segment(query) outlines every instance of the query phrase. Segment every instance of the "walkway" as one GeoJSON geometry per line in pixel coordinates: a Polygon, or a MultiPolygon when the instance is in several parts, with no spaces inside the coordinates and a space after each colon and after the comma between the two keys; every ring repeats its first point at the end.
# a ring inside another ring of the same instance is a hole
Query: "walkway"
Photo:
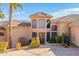
{"type": "Polygon", "coordinates": [[[49,49],[51,48],[43,48],[45,47],[41,48],[42,47],[38,48],[30,49],[24,47],[23,49],[17,50],[13,50],[0,54],[0,56],[54,56],[54,53],[49,49]]]}
{"type": "Polygon", "coordinates": [[[62,46],[59,44],[50,44],[46,45],[41,45],[39,48],[29,49],[26,47],[23,48],[19,50],[13,50],[0,54],[2,56],[79,56],[79,48],[73,47],[66,48],[62,46]]]}

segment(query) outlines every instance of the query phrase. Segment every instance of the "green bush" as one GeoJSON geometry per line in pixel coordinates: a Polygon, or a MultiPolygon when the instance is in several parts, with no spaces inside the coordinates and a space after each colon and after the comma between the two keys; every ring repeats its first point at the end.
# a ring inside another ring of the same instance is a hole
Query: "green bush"
{"type": "Polygon", "coordinates": [[[50,37],[49,43],[56,43],[55,36],[51,36],[51,39],[50,37]]]}
{"type": "Polygon", "coordinates": [[[62,33],[62,44],[64,41],[65,34],[63,33],[62,33]]]}
{"type": "Polygon", "coordinates": [[[57,36],[55,37],[56,43],[62,43],[62,36],[57,36]]]}

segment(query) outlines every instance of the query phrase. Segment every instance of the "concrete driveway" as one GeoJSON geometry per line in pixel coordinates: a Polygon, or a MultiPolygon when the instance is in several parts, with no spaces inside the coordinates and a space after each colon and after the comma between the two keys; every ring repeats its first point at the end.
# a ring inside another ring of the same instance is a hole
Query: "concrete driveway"
{"type": "Polygon", "coordinates": [[[59,44],[48,44],[46,45],[42,45],[38,48],[30,49],[27,48],[29,47],[25,47],[19,50],[8,50],[7,52],[3,53],[0,54],[0,56],[79,56],[79,48],[73,47],[66,48],[62,46],[59,44]]]}
{"type": "Polygon", "coordinates": [[[77,47],[68,47],[70,48],[64,47],[60,44],[48,44],[47,47],[51,49],[52,52],[54,52],[55,56],[79,56],[79,48],[77,47]]]}

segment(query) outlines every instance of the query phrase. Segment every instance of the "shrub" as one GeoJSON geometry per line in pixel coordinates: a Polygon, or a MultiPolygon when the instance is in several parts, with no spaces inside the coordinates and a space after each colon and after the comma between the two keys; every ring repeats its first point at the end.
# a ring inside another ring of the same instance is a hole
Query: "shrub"
{"type": "Polygon", "coordinates": [[[21,48],[21,44],[22,43],[18,42],[16,44],[16,49],[20,49],[21,48]]]}
{"type": "Polygon", "coordinates": [[[62,36],[57,36],[55,37],[56,43],[62,43],[62,36]]]}
{"type": "Polygon", "coordinates": [[[36,38],[33,38],[30,44],[30,47],[33,47],[31,48],[35,47],[36,42],[35,39],[36,38]]]}
{"type": "Polygon", "coordinates": [[[39,37],[36,37],[36,46],[39,47],[40,45],[40,41],[39,37]]]}
{"type": "Polygon", "coordinates": [[[50,37],[49,43],[56,43],[55,36],[51,36],[51,39],[50,37]]]}
{"type": "Polygon", "coordinates": [[[39,47],[40,46],[40,42],[39,37],[35,37],[37,38],[33,38],[30,45],[31,48],[39,47]]]}
{"type": "Polygon", "coordinates": [[[65,42],[64,44],[65,34],[63,32],[61,38],[62,36],[62,44],[64,47],[65,42]]]}
{"type": "Polygon", "coordinates": [[[3,52],[7,50],[8,46],[8,42],[6,42],[2,41],[4,42],[0,42],[0,52],[3,52]]]}
{"type": "Polygon", "coordinates": [[[25,46],[30,44],[29,40],[25,37],[20,37],[18,41],[19,42],[21,42],[21,46],[25,46]]]}
{"type": "Polygon", "coordinates": [[[65,35],[64,32],[63,34],[62,32],[62,42],[63,44],[65,37],[64,39],[65,35]]]}

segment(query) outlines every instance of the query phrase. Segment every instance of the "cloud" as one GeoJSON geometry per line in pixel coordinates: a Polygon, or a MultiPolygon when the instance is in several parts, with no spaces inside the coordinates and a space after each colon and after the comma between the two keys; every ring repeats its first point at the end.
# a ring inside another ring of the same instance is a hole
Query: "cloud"
{"type": "Polygon", "coordinates": [[[79,11],[79,8],[70,8],[72,9],[67,9],[70,11],[79,11]]]}
{"type": "Polygon", "coordinates": [[[21,21],[30,22],[31,21],[29,17],[28,15],[27,17],[27,13],[26,13],[22,11],[23,12],[17,12],[13,14],[13,18],[21,21]]]}
{"type": "Polygon", "coordinates": [[[26,13],[22,12],[15,12],[13,15],[13,16],[18,15],[24,15],[26,13]]]}
{"type": "Polygon", "coordinates": [[[73,14],[79,14],[79,8],[72,8],[70,9],[66,9],[60,10],[51,14],[51,13],[49,14],[53,15],[54,18],[58,18],[66,15],[73,14]]]}

